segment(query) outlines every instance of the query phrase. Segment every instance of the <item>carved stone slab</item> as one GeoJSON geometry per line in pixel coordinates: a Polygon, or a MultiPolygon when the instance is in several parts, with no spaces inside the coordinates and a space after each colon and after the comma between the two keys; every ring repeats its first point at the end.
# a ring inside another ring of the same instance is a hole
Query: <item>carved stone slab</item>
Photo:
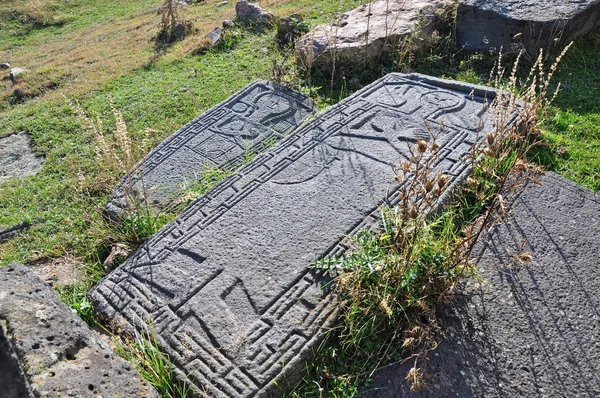
{"type": "Polygon", "coordinates": [[[280,87],[265,81],[258,81],[249,85],[220,104],[212,108],[173,134],[146,156],[131,173],[120,182],[107,205],[107,210],[114,216],[128,207],[123,188],[127,189],[130,197],[146,197],[150,205],[159,207],[171,199],[187,185],[191,185],[201,179],[203,170],[218,168],[232,168],[239,165],[246,156],[262,152],[276,141],[300,125],[303,121],[314,109],[313,103],[303,95],[280,87]]]}
{"type": "Polygon", "coordinates": [[[546,51],[553,51],[600,26],[600,0],[461,0],[457,10],[456,31],[458,44],[469,50],[485,51],[492,50],[499,51],[501,46],[504,52],[518,51],[523,48],[536,54],[541,47],[546,51]]]}
{"type": "Polygon", "coordinates": [[[386,202],[395,205],[398,187],[391,166],[408,157],[407,144],[430,138],[425,122],[433,129],[443,123],[444,127],[437,140],[443,147],[437,167],[451,176],[454,184],[468,173],[468,163],[462,160],[488,124],[487,103],[495,94],[485,88],[414,75],[390,74],[370,85],[318,116],[187,207],[183,213],[138,250],[124,265],[105,278],[90,293],[97,311],[128,329],[150,319],[164,348],[175,364],[179,374],[204,394],[221,397],[277,396],[275,380],[281,385],[283,380],[294,381],[325,328],[334,324],[336,313],[335,299],[322,285],[323,281],[308,269],[315,260],[343,252],[345,237],[375,223],[379,207],[386,202]]]}

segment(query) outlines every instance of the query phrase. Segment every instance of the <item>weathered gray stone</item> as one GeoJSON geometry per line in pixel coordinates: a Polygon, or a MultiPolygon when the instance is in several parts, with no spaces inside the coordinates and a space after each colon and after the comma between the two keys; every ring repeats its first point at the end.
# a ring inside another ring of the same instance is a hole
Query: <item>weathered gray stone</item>
{"type": "Polygon", "coordinates": [[[163,348],[174,362],[178,375],[206,394],[222,397],[278,396],[277,387],[272,381],[294,380],[301,374],[304,363],[325,329],[334,323],[336,312],[335,300],[322,285],[323,280],[308,268],[314,261],[325,256],[339,254],[344,250],[343,238],[377,222],[378,208],[384,203],[395,204],[399,187],[391,167],[409,156],[407,143],[431,139],[426,124],[435,131],[443,124],[438,140],[442,147],[436,167],[451,177],[450,191],[469,172],[465,158],[483,128],[491,126],[486,101],[494,98],[494,92],[481,87],[415,75],[390,74],[356,93],[297,130],[187,207],[182,214],[134,253],[122,266],[101,281],[90,294],[94,306],[100,313],[129,330],[147,320],[151,321],[163,348]]]}
{"type": "Polygon", "coordinates": [[[457,43],[470,51],[499,51],[502,46],[504,52],[514,52],[524,49],[537,54],[540,48],[548,52],[555,50],[578,37],[587,33],[600,26],[600,0],[462,0],[458,7],[456,23],[457,43]]]}
{"type": "Polygon", "coordinates": [[[116,188],[106,208],[113,217],[117,217],[127,206],[131,198],[145,198],[152,207],[161,207],[187,188],[186,185],[192,186],[203,178],[203,172],[209,169],[230,169],[242,163],[246,155],[262,152],[271,143],[283,137],[287,133],[297,127],[314,109],[313,103],[303,95],[287,90],[265,81],[258,81],[251,84],[222,103],[212,108],[179,130],[164,141],[141,161],[137,168],[124,178],[116,188]],[[126,199],[124,188],[128,194],[126,199]]]}
{"type": "Polygon", "coordinates": [[[377,373],[365,397],[373,398],[422,397],[594,397],[600,396],[600,259],[600,194],[584,189],[552,172],[540,178],[541,185],[531,184],[515,200],[510,218],[495,228],[487,238],[479,242],[472,257],[477,263],[480,282],[472,280],[446,308],[442,325],[447,336],[431,356],[430,365],[423,371],[433,377],[425,379],[430,388],[412,394],[403,378],[410,365],[391,366],[377,373]]]}
{"type": "Polygon", "coordinates": [[[236,4],[235,8],[236,12],[236,16],[238,21],[244,23],[250,23],[261,24],[268,23],[273,21],[273,14],[263,9],[259,6],[255,4],[251,3],[246,0],[239,0],[236,4]]]}
{"type": "Polygon", "coordinates": [[[83,321],[75,316],[38,277],[24,265],[8,265],[0,269],[0,320],[4,323],[7,335],[17,356],[33,392],[36,397],[93,397],[97,396],[146,397],[157,397],[155,390],[143,381],[133,366],[114,354],[106,344],[96,337],[83,321]]]}
{"type": "Polygon", "coordinates": [[[13,398],[28,398],[33,396],[30,390],[23,371],[6,335],[3,327],[0,321],[0,397],[13,398]]]}
{"type": "Polygon", "coordinates": [[[367,3],[341,16],[336,23],[317,26],[304,36],[300,38],[296,44],[297,54],[304,64],[324,66],[333,64],[334,60],[346,62],[362,62],[376,59],[385,53],[393,50],[408,37],[413,37],[413,46],[417,49],[426,48],[430,43],[433,32],[442,26],[442,16],[447,9],[455,4],[455,0],[377,0],[371,3],[367,3]]]}
{"type": "Polygon", "coordinates": [[[222,23],[222,27],[225,29],[233,28],[235,25],[235,23],[230,19],[225,19],[222,23]]]}
{"type": "Polygon", "coordinates": [[[19,177],[23,177],[35,174],[41,169],[44,160],[43,157],[34,155],[30,146],[30,139],[28,135],[24,133],[18,133],[0,139],[0,184],[12,178],[19,177]]]}
{"type": "Polygon", "coordinates": [[[223,28],[219,27],[217,27],[212,31],[207,34],[205,37],[211,41],[212,46],[216,45],[221,40],[222,32],[223,28]]]}

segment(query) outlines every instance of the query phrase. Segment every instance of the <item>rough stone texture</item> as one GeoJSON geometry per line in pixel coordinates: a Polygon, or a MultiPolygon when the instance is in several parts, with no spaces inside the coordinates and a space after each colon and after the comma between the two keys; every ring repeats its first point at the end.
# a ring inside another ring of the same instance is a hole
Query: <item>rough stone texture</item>
{"type": "Polygon", "coordinates": [[[259,24],[272,22],[273,18],[273,14],[263,9],[259,6],[255,4],[251,3],[246,0],[241,0],[237,2],[235,7],[237,20],[243,23],[257,23],[259,24]]]}
{"type": "Polygon", "coordinates": [[[413,45],[417,48],[425,48],[428,44],[433,32],[440,28],[443,19],[441,15],[450,7],[455,4],[455,0],[377,0],[373,2],[365,4],[341,16],[336,23],[317,26],[304,36],[299,39],[296,45],[297,54],[304,64],[325,66],[333,64],[333,60],[345,62],[355,62],[376,59],[384,53],[392,50],[407,37],[414,36],[413,45]]]}
{"type": "Polygon", "coordinates": [[[281,88],[269,82],[258,81],[251,84],[222,103],[212,108],[170,136],[142,160],[135,170],[130,173],[132,177],[123,179],[116,188],[111,199],[107,205],[107,210],[114,217],[128,207],[123,188],[128,186],[129,197],[146,197],[150,205],[159,207],[167,203],[187,186],[194,186],[202,177],[203,171],[216,168],[223,169],[238,166],[247,154],[253,154],[261,152],[273,142],[298,126],[314,109],[312,102],[301,94],[281,88]]]}
{"type": "Polygon", "coordinates": [[[387,367],[376,375],[372,391],[365,393],[365,397],[561,397],[600,397],[600,249],[600,195],[585,189],[551,172],[541,178],[541,186],[532,184],[515,200],[511,219],[501,224],[484,240],[478,244],[473,258],[477,261],[482,283],[470,281],[457,302],[449,303],[444,321],[447,337],[437,349],[425,374],[430,374],[429,389],[417,394],[410,394],[404,379],[408,366],[387,367]],[[531,255],[533,261],[525,261],[524,253],[531,255]]]}
{"type": "Polygon", "coordinates": [[[458,7],[456,25],[457,43],[469,50],[487,51],[491,50],[497,51],[503,46],[503,52],[517,51],[523,48],[536,54],[541,47],[547,52],[556,50],[576,38],[589,32],[600,25],[600,0],[546,0],[542,2],[538,0],[462,0],[458,7]]]}
{"type": "Polygon", "coordinates": [[[32,395],[25,377],[17,358],[4,331],[4,328],[0,324],[0,397],[7,398],[27,398],[32,397],[32,395]]]}
{"type": "Polygon", "coordinates": [[[157,397],[156,391],[143,382],[133,366],[115,355],[105,343],[99,340],[83,321],[76,317],[53,293],[43,282],[24,265],[8,265],[0,269],[0,321],[6,326],[6,333],[24,371],[35,397],[115,397],[157,397]]]}
{"type": "Polygon", "coordinates": [[[0,138],[0,184],[14,177],[23,177],[35,174],[41,169],[44,160],[43,157],[34,155],[30,146],[30,137],[24,133],[9,135],[8,137],[0,138]]]}
{"type": "Polygon", "coordinates": [[[212,31],[207,34],[205,37],[211,41],[212,46],[216,45],[221,39],[223,28],[219,27],[217,27],[212,31]]]}
{"type": "Polygon", "coordinates": [[[334,297],[324,290],[320,277],[308,270],[313,261],[328,255],[340,254],[344,249],[344,238],[374,224],[382,203],[396,204],[398,187],[391,166],[408,157],[407,143],[430,139],[425,123],[435,130],[442,122],[445,127],[437,139],[442,147],[437,167],[447,173],[455,184],[469,172],[464,159],[482,129],[491,125],[486,99],[491,100],[495,93],[480,87],[414,75],[390,74],[356,93],[295,131],[274,147],[240,169],[237,173],[188,206],[180,216],[160,231],[89,293],[95,308],[106,317],[129,330],[150,318],[163,348],[175,363],[179,375],[205,394],[222,397],[281,396],[272,380],[292,381],[302,374],[304,363],[325,329],[334,323],[336,312],[334,297]]]}

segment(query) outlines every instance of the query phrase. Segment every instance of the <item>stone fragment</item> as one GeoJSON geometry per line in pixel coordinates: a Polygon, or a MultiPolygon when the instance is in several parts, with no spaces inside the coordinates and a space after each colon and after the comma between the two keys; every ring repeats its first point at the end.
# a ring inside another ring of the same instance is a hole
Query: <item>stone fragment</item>
{"type": "Polygon", "coordinates": [[[145,198],[152,207],[162,207],[179,194],[197,186],[208,171],[230,169],[239,166],[245,158],[261,152],[274,142],[301,124],[314,108],[312,102],[301,94],[287,90],[265,81],[257,81],[206,112],[169,137],[143,159],[135,170],[130,173],[130,177],[125,177],[117,187],[107,206],[108,213],[114,218],[127,209],[132,198],[145,198]]]}
{"type": "Polygon", "coordinates": [[[83,321],[75,316],[70,309],[63,304],[45,284],[24,265],[8,265],[0,269],[0,319],[4,324],[6,334],[19,361],[35,397],[57,397],[70,396],[75,397],[112,396],[131,397],[157,397],[156,391],[142,379],[132,365],[114,354],[106,344],[96,337],[83,321]]]}
{"type": "Polygon", "coordinates": [[[293,43],[297,37],[307,32],[307,28],[305,29],[306,25],[302,22],[305,22],[300,14],[294,14],[287,17],[280,18],[277,22],[277,39],[279,44],[282,45],[293,43]]]}
{"type": "Polygon", "coordinates": [[[220,42],[223,28],[219,27],[217,27],[212,31],[207,34],[205,37],[211,41],[211,45],[214,46],[220,42]]]}
{"type": "Polygon", "coordinates": [[[324,286],[325,281],[309,268],[317,259],[343,253],[345,238],[375,224],[382,204],[397,204],[399,185],[391,168],[409,157],[408,144],[431,139],[428,128],[439,132],[437,142],[442,146],[436,168],[450,176],[449,191],[469,172],[467,157],[482,131],[494,124],[486,102],[494,98],[495,92],[486,88],[416,75],[390,74],[354,94],[298,129],[191,204],[175,219],[135,252],[124,264],[100,282],[89,294],[93,304],[102,315],[129,331],[150,319],[162,347],[175,364],[177,375],[206,395],[220,397],[281,396],[276,383],[291,382],[301,377],[304,364],[327,328],[334,324],[337,308],[335,299],[324,286]]]}
{"type": "Polygon", "coordinates": [[[527,398],[535,396],[600,397],[600,321],[600,238],[600,194],[583,188],[553,173],[548,173],[539,179],[540,184],[530,183],[521,194],[514,198],[510,216],[476,245],[472,258],[478,269],[478,280],[471,280],[457,295],[457,300],[448,303],[442,323],[446,338],[430,356],[429,366],[424,370],[429,388],[416,393],[410,392],[404,377],[411,366],[407,364],[387,367],[376,373],[368,391],[361,395],[366,398],[429,397],[453,396],[460,397],[504,397],[527,398]]]}
{"type": "Polygon", "coordinates": [[[246,0],[239,0],[236,4],[235,8],[237,20],[243,23],[250,24],[250,23],[261,24],[268,23],[273,21],[273,14],[263,9],[259,6],[255,4],[251,3],[246,0]]]}
{"type": "Polygon", "coordinates": [[[27,70],[22,68],[11,68],[10,70],[9,77],[11,81],[16,82],[17,78],[17,77],[21,76],[27,72],[27,70]]]}
{"type": "Polygon", "coordinates": [[[412,37],[412,44],[415,49],[423,49],[428,46],[435,31],[442,27],[444,12],[456,2],[453,0],[377,0],[371,3],[367,3],[341,16],[336,23],[317,26],[299,40],[296,45],[297,55],[305,65],[313,65],[328,66],[333,64],[334,60],[354,63],[375,60],[383,54],[395,49],[409,37],[412,37]]]}
{"type": "Polygon", "coordinates": [[[537,54],[540,48],[547,52],[551,52],[600,26],[600,0],[547,0],[543,1],[535,0],[462,0],[458,6],[456,24],[457,43],[467,50],[476,51],[499,51],[501,47],[504,52],[516,52],[523,49],[537,54]]]}
{"type": "Polygon", "coordinates": [[[222,23],[222,27],[225,29],[233,28],[235,25],[234,21],[231,19],[225,19],[222,23]]]}
{"type": "Polygon", "coordinates": [[[9,70],[11,67],[9,63],[0,63],[0,70],[9,70]]]}
{"type": "Polygon", "coordinates": [[[41,168],[45,159],[40,156],[36,156],[33,152],[30,146],[30,139],[28,135],[24,133],[18,133],[0,139],[0,184],[12,178],[29,176],[37,173],[41,168]]]}

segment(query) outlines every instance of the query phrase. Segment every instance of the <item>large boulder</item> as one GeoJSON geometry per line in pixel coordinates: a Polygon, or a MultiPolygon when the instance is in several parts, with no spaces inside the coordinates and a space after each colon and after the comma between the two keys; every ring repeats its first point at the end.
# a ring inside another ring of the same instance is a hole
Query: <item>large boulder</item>
{"type": "Polygon", "coordinates": [[[542,48],[549,52],[588,32],[600,26],[600,0],[462,0],[457,10],[456,33],[458,44],[467,50],[476,51],[491,51],[516,52],[522,49],[536,53],[542,48]]]}
{"type": "Polygon", "coordinates": [[[361,62],[378,58],[384,53],[395,49],[408,38],[413,37],[412,44],[417,49],[427,47],[434,32],[442,27],[444,13],[457,2],[453,0],[378,0],[365,4],[343,15],[333,24],[319,25],[297,41],[297,54],[305,65],[330,65],[336,60],[361,62]]]}

